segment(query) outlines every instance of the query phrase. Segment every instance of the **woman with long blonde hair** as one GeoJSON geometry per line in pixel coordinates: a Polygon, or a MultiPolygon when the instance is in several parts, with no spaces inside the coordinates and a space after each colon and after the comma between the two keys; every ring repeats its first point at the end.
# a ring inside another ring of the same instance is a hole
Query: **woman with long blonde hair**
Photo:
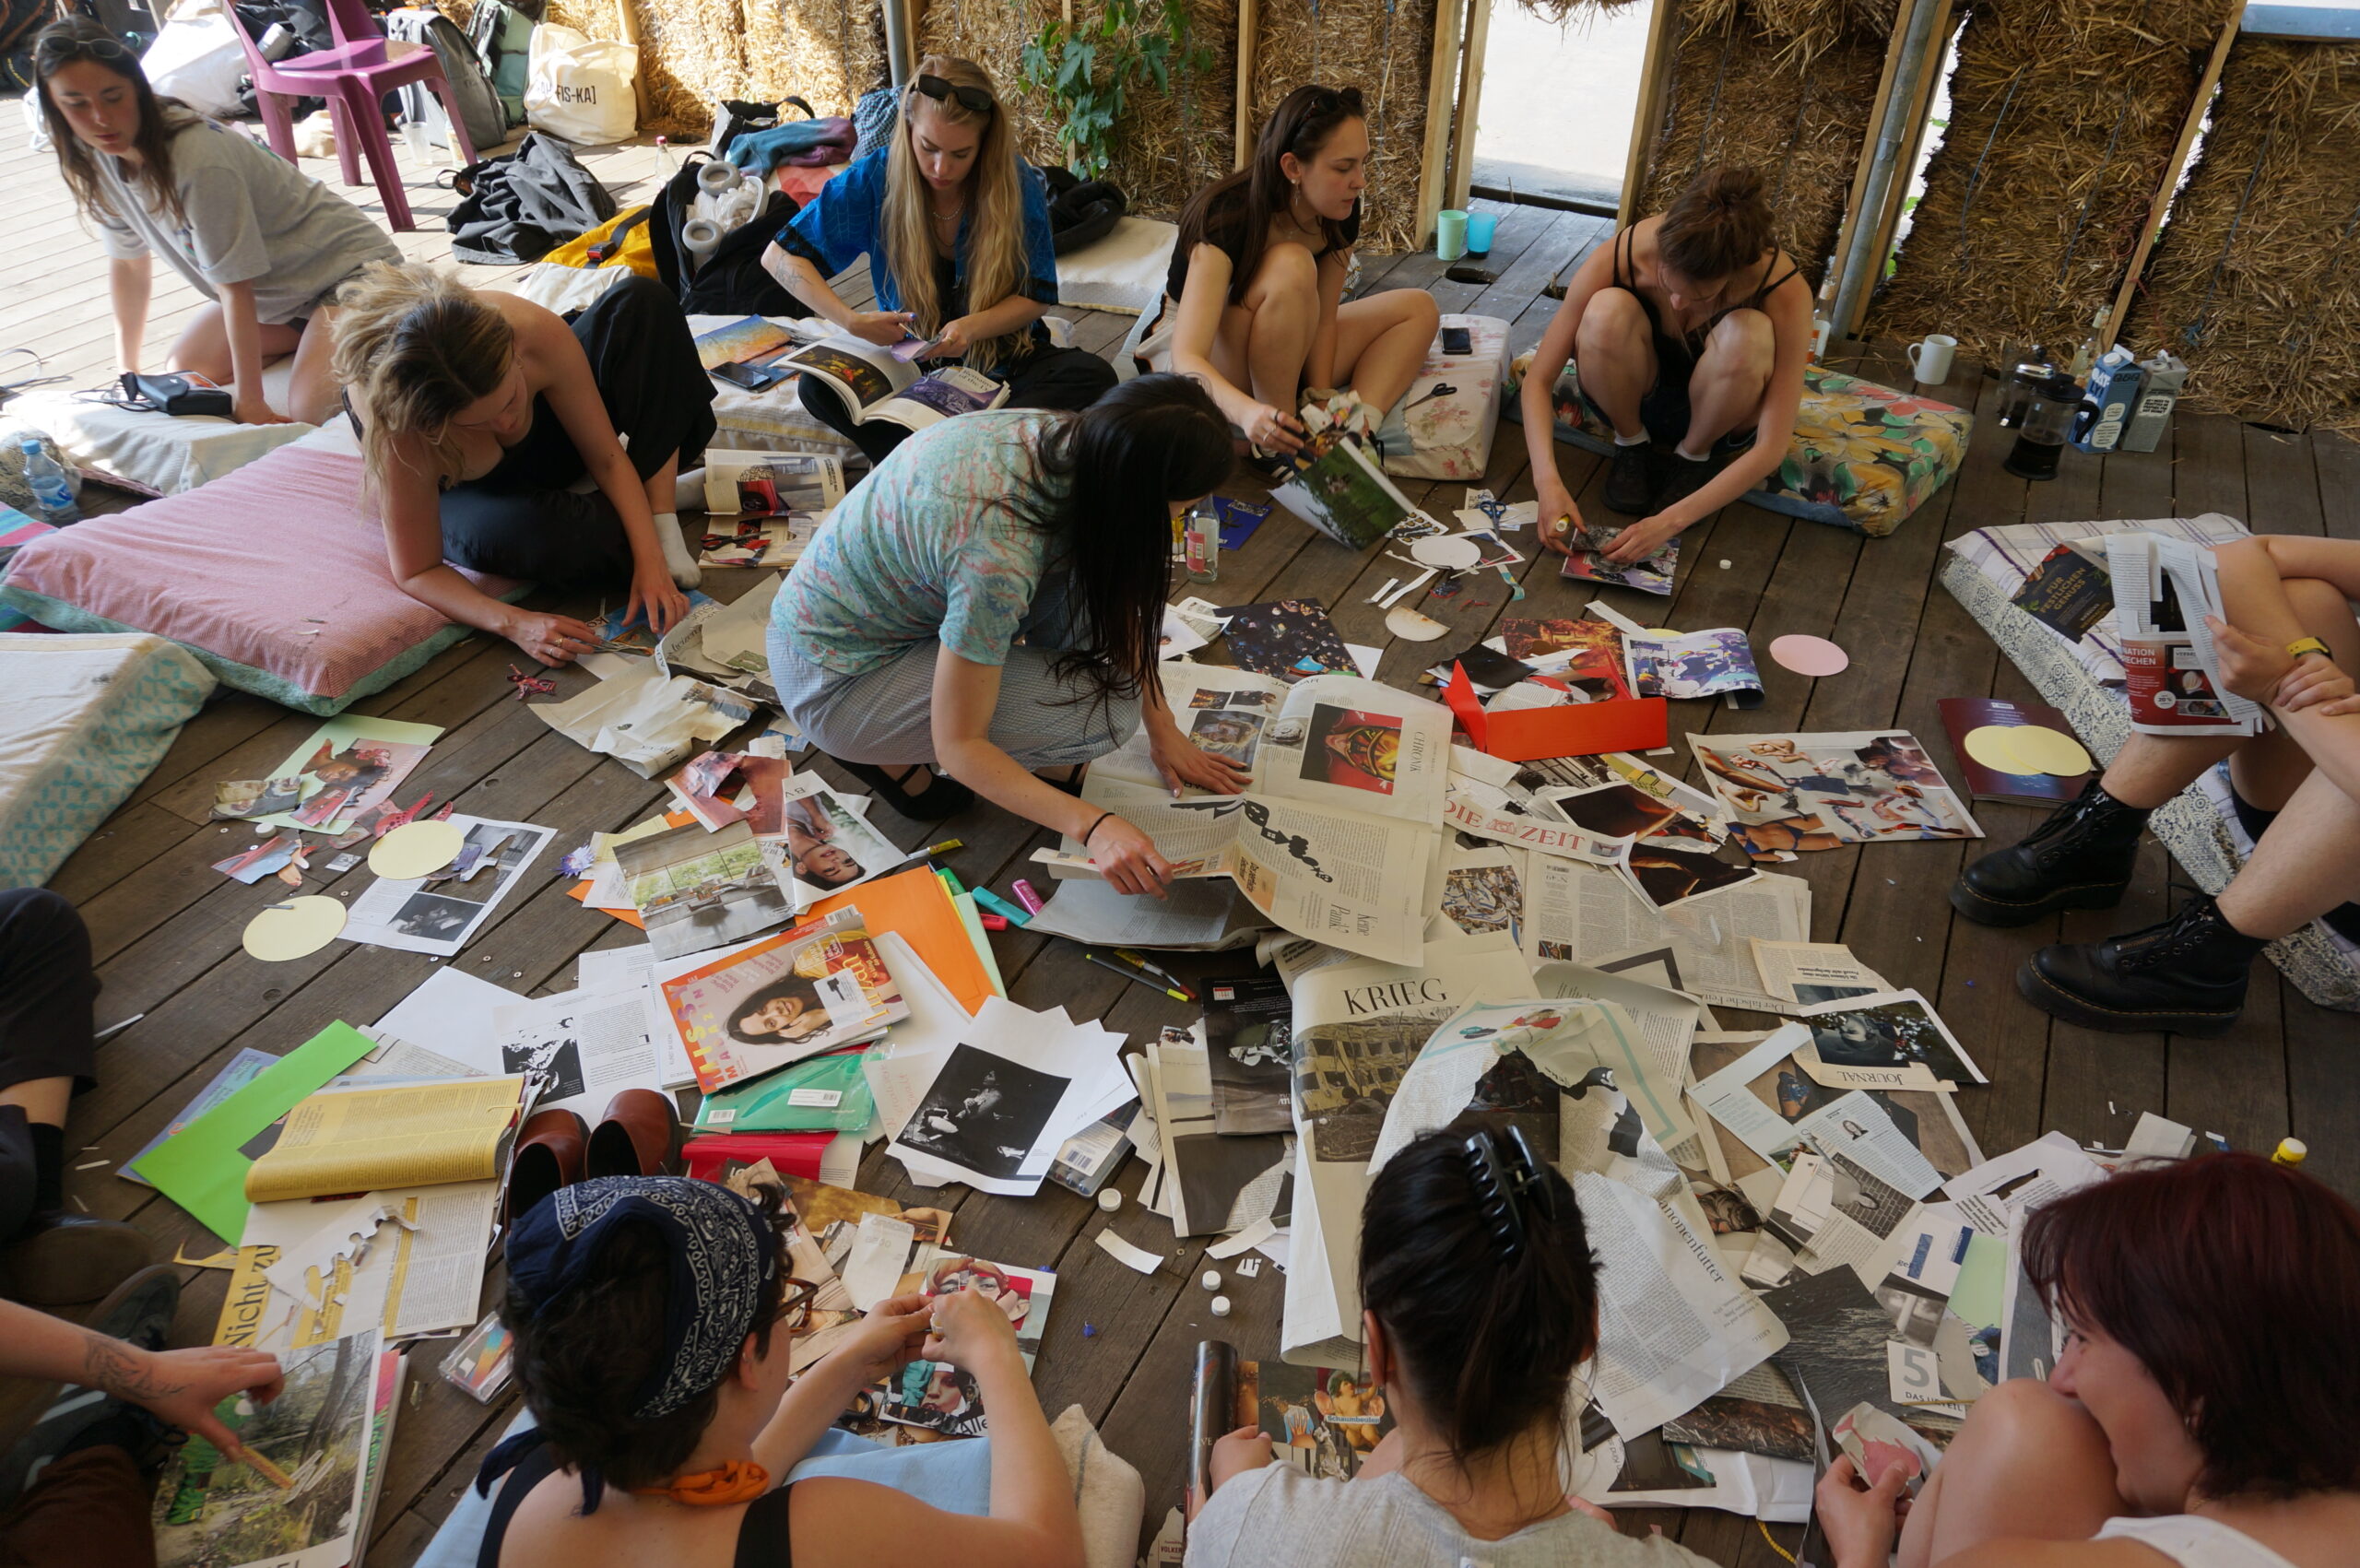
{"type": "Polygon", "coordinates": [[[710,384],[676,299],[654,281],[629,276],[568,323],[549,310],[507,292],[474,292],[424,263],[372,266],[348,291],[337,322],[333,368],[363,447],[370,489],[382,513],[392,574],[407,592],[449,619],[506,638],[544,666],[568,663],[596,645],[594,629],[572,618],[519,608],[494,598],[454,567],[553,587],[628,587],[626,623],[642,617],[659,634],[679,619],[700,572],[681,539],[673,501],[678,468],[700,456],[715,430],[710,384]]]}
{"type": "MultiPolygon", "coordinates": [[[[1009,383],[1007,407],[1074,410],[1088,407],[1115,383],[1113,368],[1085,350],[1052,348],[1040,318],[1058,297],[1046,182],[1015,150],[1014,128],[988,73],[967,59],[926,55],[902,97],[900,119],[887,145],[863,157],[832,181],[783,228],[764,253],[762,265],[800,301],[844,332],[881,347],[927,343],[926,360],[957,361],[1009,383]],[[866,254],[877,308],[855,312],[828,284],[866,254]]],[[[896,424],[860,425],[841,395],[807,376],[801,383],[801,401],[813,415],[853,440],[876,463],[910,432],[896,424]]]]}

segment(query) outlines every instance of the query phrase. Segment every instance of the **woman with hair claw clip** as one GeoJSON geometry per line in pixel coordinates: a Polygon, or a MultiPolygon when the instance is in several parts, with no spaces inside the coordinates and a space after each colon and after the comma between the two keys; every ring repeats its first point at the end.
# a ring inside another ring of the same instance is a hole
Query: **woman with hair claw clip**
{"type": "Polygon", "coordinates": [[[1620,1536],[1603,1511],[1564,1494],[1560,1477],[1569,1450],[1575,1370],[1596,1348],[1598,1273],[1574,1191],[1516,1127],[1431,1132],[1402,1149],[1374,1177],[1363,1213],[1359,1276],[1368,1385],[1380,1388],[1397,1423],[1349,1481],[1317,1480],[1292,1466],[1274,1463],[1268,1435],[1250,1426],[1221,1436],[1211,1453],[1209,1498],[1188,1528],[1187,1568],[1481,1563],[1490,1568],[1664,1568],[1705,1561],[1659,1536],[1643,1539],[1620,1536]]]}

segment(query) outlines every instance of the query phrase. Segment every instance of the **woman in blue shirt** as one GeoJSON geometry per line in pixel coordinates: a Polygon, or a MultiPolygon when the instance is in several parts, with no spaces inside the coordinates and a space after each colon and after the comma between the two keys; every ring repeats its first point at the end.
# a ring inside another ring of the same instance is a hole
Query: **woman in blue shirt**
{"type": "MultiPolygon", "coordinates": [[[[882,347],[916,339],[933,343],[929,360],[962,360],[1010,384],[1007,407],[1077,410],[1089,406],[1115,383],[1114,369],[1094,354],[1051,346],[1039,319],[1058,297],[1045,180],[1015,153],[1014,128],[987,73],[965,59],[928,54],[903,96],[900,121],[887,147],[867,154],[832,180],[782,229],[763,255],[763,266],[796,297],[839,329],[882,347]],[[867,254],[877,308],[855,312],[827,283],[867,254]]],[[[807,377],[799,388],[805,407],[879,461],[910,432],[896,424],[857,424],[842,395],[807,377]]]]}

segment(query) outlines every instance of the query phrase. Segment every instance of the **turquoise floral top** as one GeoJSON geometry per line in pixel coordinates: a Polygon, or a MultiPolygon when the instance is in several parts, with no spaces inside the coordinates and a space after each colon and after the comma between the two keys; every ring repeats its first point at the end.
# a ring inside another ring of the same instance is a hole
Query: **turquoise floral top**
{"type": "Polygon", "coordinates": [[[1034,477],[1033,448],[1040,435],[1059,416],[1036,410],[976,412],[944,420],[905,440],[846,496],[788,576],[774,600],[772,624],[804,659],[844,675],[859,675],[881,667],[916,644],[936,641],[974,663],[1002,666],[1043,594],[1047,542],[1017,513],[1047,500],[1034,477]]]}

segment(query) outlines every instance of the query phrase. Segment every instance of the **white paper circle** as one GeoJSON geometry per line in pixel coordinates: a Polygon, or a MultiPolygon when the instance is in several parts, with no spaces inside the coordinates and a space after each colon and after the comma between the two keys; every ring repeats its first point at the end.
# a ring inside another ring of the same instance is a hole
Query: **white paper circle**
{"type": "Polygon", "coordinates": [[[1396,637],[1420,642],[1430,642],[1441,637],[1449,630],[1445,624],[1404,605],[1396,607],[1387,612],[1385,621],[1388,631],[1396,637]]]}
{"type": "Polygon", "coordinates": [[[1481,559],[1480,547],[1471,539],[1459,535],[1434,535],[1414,541],[1410,547],[1411,557],[1422,564],[1452,571],[1465,570],[1476,566],[1481,559]]]}

